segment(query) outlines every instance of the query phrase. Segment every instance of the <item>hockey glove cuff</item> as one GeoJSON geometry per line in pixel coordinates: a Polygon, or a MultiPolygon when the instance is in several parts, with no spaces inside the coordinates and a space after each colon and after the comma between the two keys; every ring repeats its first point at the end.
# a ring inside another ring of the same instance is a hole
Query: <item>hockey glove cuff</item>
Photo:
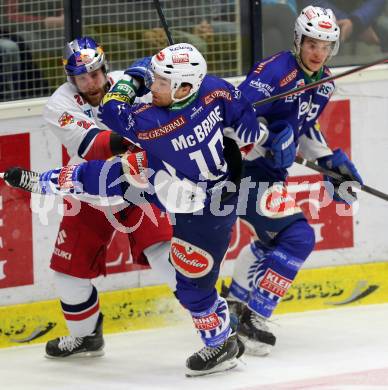
{"type": "MultiPolygon", "coordinates": [[[[348,156],[340,149],[334,150],[332,155],[327,156],[317,159],[319,165],[327,169],[331,170],[340,174],[344,177],[344,181],[351,181],[363,184],[363,181],[354,164],[350,160],[348,156]]],[[[356,193],[351,188],[349,185],[341,184],[341,182],[327,176],[324,176],[325,182],[330,182],[334,187],[333,200],[339,202],[343,202],[350,204],[357,199],[356,193]]]]}
{"type": "Polygon", "coordinates": [[[112,88],[104,97],[102,101],[102,105],[106,104],[108,101],[113,100],[120,101],[131,105],[134,101],[137,95],[136,94],[140,86],[139,82],[128,75],[124,75],[122,79],[117,82],[112,88]]]}
{"type": "Polygon", "coordinates": [[[152,80],[152,75],[149,67],[152,56],[149,57],[145,57],[141,59],[135,61],[124,73],[136,79],[140,84],[140,85],[137,91],[137,96],[140,97],[146,94],[150,91],[146,86],[151,84],[149,80],[152,80]]]}

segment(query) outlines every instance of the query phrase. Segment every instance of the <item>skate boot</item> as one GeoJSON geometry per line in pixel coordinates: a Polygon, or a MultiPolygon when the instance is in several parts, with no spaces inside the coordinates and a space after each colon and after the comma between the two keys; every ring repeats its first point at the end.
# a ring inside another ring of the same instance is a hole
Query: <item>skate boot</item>
{"type": "Polygon", "coordinates": [[[240,340],[244,343],[247,354],[258,356],[265,356],[269,354],[276,342],[276,337],[269,329],[266,323],[266,318],[262,317],[251,310],[247,307],[245,307],[240,318],[240,321],[237,334],[240,340]]]}
{"type": "Polygon", "coordinates": [[[3,175],[3,179],[5,180],[6,184],[12,187],[19,188],[29,192],[41,194],[45,192],[40,183],[40,174],[36,172],[27,170],[17,167],[8,168],[3,175]]]}
{"type": "Polygon", "coordinates": [[[80,357],[91,357],[102,356],[104,353],[103,349],[104,345],[103,332],[103,316],[100,312],[94,333],[88,336],[82,337],[65,336],[48,341],[46,345],[46,357],[51,358],[80,357]]]}
{"type": "Polygon", "coordinates": [[[199,351],[195,353],[187,359],[186,364],[187,370],[186,375],[187,377],[202,376],[224,371],[229,370],[237,366],[237,360],[244,352],[244,346],[237,338],[236,334],[234,332],[229,338],[224,341],[224,343],[217,347],[204,347],[199,351]]]}

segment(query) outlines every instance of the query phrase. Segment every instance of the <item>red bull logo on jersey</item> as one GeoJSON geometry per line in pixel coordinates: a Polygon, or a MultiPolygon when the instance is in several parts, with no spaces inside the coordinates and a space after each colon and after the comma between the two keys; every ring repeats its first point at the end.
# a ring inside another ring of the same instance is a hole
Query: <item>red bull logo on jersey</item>
{"type": "Polygon", "coordinates": [[[281,298],[283,297],[291,285],[292,281],[284,277],[278,273],[273,270],[269,268],[264,275],[258,286],[258,287],[263,289],[281,298]]]}
{"type": "Polygon", "coordinates": [[[70,114],[68,112],[64,112],[58,120],[58,122],[60,125],[60,127],[64,127],[69,124],[74,123],[74,117],[70,114]]]}
{"type": "Polygon", "coordinates": [[[193,278],[199,278],[204,276],[210,272],[214,263],[213,257],[206,251],[174,236],[171,242],[170,258],[173,265],[179,272],[188,277],[193,278]]]}

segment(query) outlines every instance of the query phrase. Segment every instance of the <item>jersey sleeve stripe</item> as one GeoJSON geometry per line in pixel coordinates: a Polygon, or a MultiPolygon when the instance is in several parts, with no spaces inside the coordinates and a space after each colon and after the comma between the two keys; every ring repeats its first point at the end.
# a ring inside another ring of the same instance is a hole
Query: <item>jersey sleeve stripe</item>
{"type": "Polygon", "coordinates": [[[88,132],[80,144],[78,149],[78,153],[79,157],[83,158],[87,152],[91,145],[94,139],[101,130],[97,128],[93,128],[88,131],[88,132]]]}

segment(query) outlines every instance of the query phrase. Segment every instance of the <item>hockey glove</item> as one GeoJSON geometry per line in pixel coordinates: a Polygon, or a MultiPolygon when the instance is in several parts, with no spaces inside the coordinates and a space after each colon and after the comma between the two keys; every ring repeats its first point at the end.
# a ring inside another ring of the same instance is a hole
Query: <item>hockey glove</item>
{"type": "Polygon", "coordinates": [[[294,163],[296,155],[296,146],[294,140],[294,135],[292,126],[288,122],[283,120],[279,120],[272,123],[268,126],[269,134],[268,140],[266,141],[266,145],[268,142],[274,163],[274,167],[280,169],[280,168],[285,169],[289,167],[294,163]]]}
{"type": "Polygon", "coordinates": [[[141,59],[136,60],[124,73],[136,79],[140,83],[140,87],[137,91],[137,96],[140,97],[146,94],[151,91],[145,86],[150,86],[152,83],[152,74],[149,68],[152,56],[148,57],[145,57],[141,59]]]}
{"type": "Polygon", "coordinates": [[[106,104],[108,101],[113,100],[120,101],[131,105],[134,101],[136,96],[137,96],[137,92],[139,88],[139,82],[128,75],[124,75],[123,78],[116,82],[109,92],[105,95],[102,101],[102,105],[106,104]]]}
{"type": "MultiPolygon", "coordinates": [[[[334,150],[332,155],[323,157],[318,159],[318,164],[323,167],[338,173],[344,177],[344,181],[355,181],[363,185],[363,181],[356,168],[345,153],[340,149],[334,150]]],[[[334,188],[333,201],[350,204],[357,199],[356,193],[347,185],[341,185],[341,182],[324,175],[325,182],[331,182],[334,188]]]]}

